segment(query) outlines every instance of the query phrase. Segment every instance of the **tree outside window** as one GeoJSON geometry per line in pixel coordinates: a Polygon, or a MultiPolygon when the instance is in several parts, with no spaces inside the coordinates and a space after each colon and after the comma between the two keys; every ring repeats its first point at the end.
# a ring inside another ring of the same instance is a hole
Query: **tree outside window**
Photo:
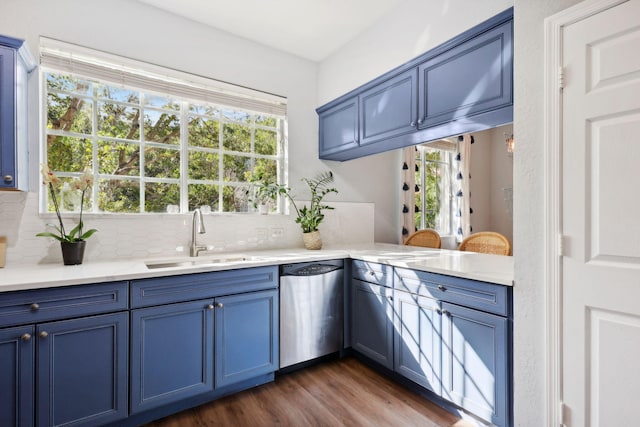
{"type": "Polygon", "coordinates": [[[287,118],[167,96],[109,84],[68,74],[48,71],[44,73],[46,92],[46,159],[51,169],[63,179],[70,179],[90,167],[96,177],[96,185],[85,207],[88,211],[118,213],[142,213],[167,212],[169,206],[175,206],[182,213],[203,205],[209,205],[214,212],[246,212],[248,208],[245,189],[252,177],[259,176],[270,182],[283,184],[284,132],[287,118]]]}

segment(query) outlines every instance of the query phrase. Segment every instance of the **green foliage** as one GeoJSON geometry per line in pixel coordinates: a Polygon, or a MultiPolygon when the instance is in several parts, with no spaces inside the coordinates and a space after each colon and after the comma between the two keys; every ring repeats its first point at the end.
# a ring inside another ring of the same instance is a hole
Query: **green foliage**
{"type": "Polygon", "coordinates": [[[311,193],[311,200],[309,208],[306,205],[299,209],[296,205],[294,200],[287,191],[286,194],[291,201],[293,206],[297,214],[296,223],[300,223],[303,233],[317,231],[319,226],[324,219],[323,210],[331,210],[335,208],[322,204],[323,198],[330,193],[338,193],[338,189],[327,186],[335,180],[331,171],[327,171],[322,173],[311,179],[307,178],[302,179],[308,186],[311,193]]]}
{"type": "Polygon", "coordinates": [[[278,118],[204,104],[184,103],[167,97],[109,85],[57,73],[46,73],[47,97],[47,161],[53,170],[64,174],[81,172],[86,167],[93,167],[97,162],[98,180],[98,199],[95,206],[101,211],[129,213],[142,212],[164,212],[169,204],[181,204],[180,198],[183,172],[188,175],[187,192],[189,210],[205,204],[217,211],[230,212],[247,211],[247,198],[243,184],[255,177],[261,177],[272,183],[277,182],[278,160],[278,118]],[[180,149],[183,116],[187,122],[187,151],[180,149]],[[182,170],[182,154],[187,156],[187,171],[182,170]]]}

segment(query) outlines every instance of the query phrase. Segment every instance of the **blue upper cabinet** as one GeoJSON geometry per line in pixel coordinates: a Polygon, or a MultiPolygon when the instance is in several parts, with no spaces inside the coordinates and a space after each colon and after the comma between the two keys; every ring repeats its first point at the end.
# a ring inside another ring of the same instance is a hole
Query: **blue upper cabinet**
{"type": "Polygon", "coordinates": [[[359,97],[360,145],[368,144],[410,132],[415,131],[417,122],[417,76],[415,68],[405,72],[391,78],[385,82],[362,93],[359,97]]]}
{"type": "Polygon", "coordinates": [[[513,8],[501,13],[418,57],[329,103],[316,109],[319,116],[319,154],[321,159],[343,161],[465,133],[478,131],[513,122],[513,8]]]}
{"type": "Polygon", "coordinates": [[[319,143],[320,157],[330,156],[359,147],[358,110],[358,97],[356,96],[342,101],[326,110],[319,116],[319,143]]]}
{"type": "Polygon", "coordinates": [[[0,36],[0,189],[28,190],[28,151],[26,135],[27,103],[27,74],[35,67],[35,63],[25,43],[21,40],[0,36]]]}
{"type": "MultiPolygon", "coordinates": [[[[420,90],[419,123],[420,128],[426,128],[461,119],[468,119],[479,114],[511,106],[513,101],[512,90],[512,22],[506,22],[501,25],[483,33],[419,65],[419,86],[420,90]]],[[[512,121],[512,115],[504,119],[512,121]]],[[[487,124],[492,125],[491,118],[487,124]]]]}

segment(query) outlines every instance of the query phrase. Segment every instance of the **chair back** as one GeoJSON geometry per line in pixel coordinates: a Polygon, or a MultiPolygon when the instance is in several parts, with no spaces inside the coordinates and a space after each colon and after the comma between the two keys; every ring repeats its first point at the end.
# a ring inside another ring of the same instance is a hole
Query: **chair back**
{"type": "Polygon", "coordinates": [[[505,236],[499,233],[486,231],[472,234],[463,240],[460,244],[458,248],[461,251],[466,251],[490,254],[503,255],[511,255],[511,243],[505,236]]]}
{"type": "Polygon", "coordinates": [[[406,245],[433,248],[441,248],[441,239],[439,234],[435,230],[431,229],[422,229],[424,230],[419,230],[409,236],[406,240],[404,244],[406,245]]]}

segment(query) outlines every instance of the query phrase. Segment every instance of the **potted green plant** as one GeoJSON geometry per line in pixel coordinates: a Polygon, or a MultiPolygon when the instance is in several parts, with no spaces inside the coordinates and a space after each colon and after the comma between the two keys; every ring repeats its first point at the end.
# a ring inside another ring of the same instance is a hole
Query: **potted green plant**
{"type": "Polygon", "coordinates": [[[269,212],[269,208],[272,203],[275,203],[280,195],[287,195],[290,189],[283,185],[268,182],[260,178],[259,180],[252,182],[251,186],[244,191],[247,196],[247,200],[260,214],[266,214],[269,212]]]}
{"type": "Polygon", "coordinates": [[[338,193],[338,189],[328,186],[335,180],[331,171],[320,173],[320,174],[313,178],[301,178],[308,186],[311,193],[311,199],[309,207],[306,205],[301,208],[298,208],[292,196],[287,191],[285,194],[290,200],[296,212],[296,223],[299,223],[303,232],[303,241],[307,249],[321,249],[322,243],[318,228],[324,219],[323,210],[331,210],[335,208],[322,203],[323,198],[330,193],[338,193]]]}
{"type": "Polygon", "coordinates": [[[63,258],[64,265],[73,265],[82,264],[86,240],[98,230],[92,229],[84,231],[84,224],[82,218],[86,191],[92,186],[94,180],[93,176],[89,171],[85,171],[81,177],[73,180],[67,189],[81,192],[79,220],[78,224],[67,233],[62,220],[60,209],[60,204],[56,196],[56,187],[62,182],[51,170],[46,164],[42,164],[42,170],[43,184],[47,185],[49,192],[58,220],[58,225],[52,224],[47,224],[47,226],[54,228],[57,233],[47,232],[42,232],[35,235],[45,237],[50,237],[60,242],[63,258]]]}

